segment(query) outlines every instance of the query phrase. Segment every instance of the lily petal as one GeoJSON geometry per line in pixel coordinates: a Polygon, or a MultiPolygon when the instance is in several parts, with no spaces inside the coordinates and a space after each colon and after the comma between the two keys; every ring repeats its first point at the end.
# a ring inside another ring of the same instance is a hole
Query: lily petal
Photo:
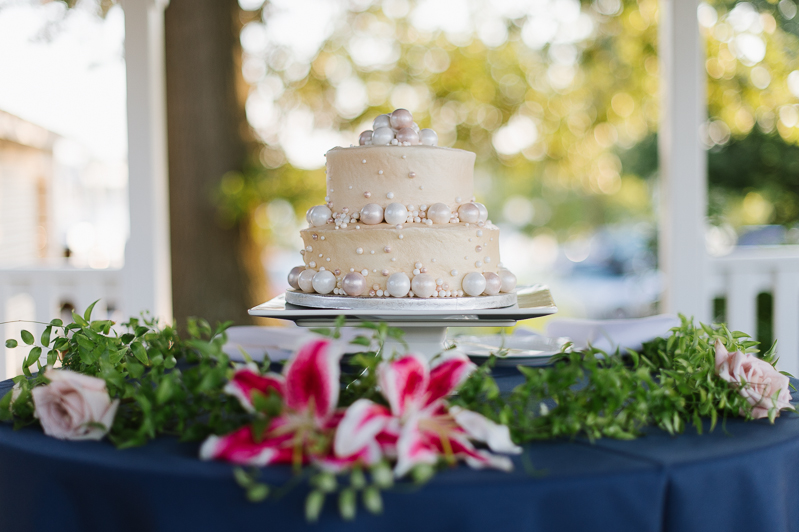
{"type": "Polygon", "coordinates": [[[449,408],[450,414],[471,439],[486,443],[491,450],[498,452],[509,454],[518,454],[522,452],[522,448],[514,444],[510,437],[509,427],[498,424],[478,413],[455,406],[449,408]]]}
{"type": "Polygon", "coordinates": [[[450,351],[442,356],[436,365],[431,369],[425,404],[428,405],[441,398],[445,397],[450,394],[467,379],[472,372],[476,369],[476,365],[470,361],[465,354],[457,351],[450,351]]]}
{"type": "Polygon", "coordinates": [[[200,459],[205,460],[216,459],[246,465],[263,466],[276,463],[292,463],[293,451],[291,444],[292,433],[273,438],[266,438],[256,443],[250,426],[245,426],[229,434],[222,436],[210,436],[203,443],[200,449],[200,459]]]}
{"type": "Polygon", "coordinates": [[[249,367],[244,367],[237,370],[231,379],[224,387],[224,391],[230,395],[237,398],[244,409],[250,412],[254,412],[252,400],[252,393],[255,391],[268,395],[272,389],[281,396],[283,396],[285,387],[284,378],[280,375],[269,373],[265,375],[261,375],[257,370],[249,367]]]}
{"type": "Polygon", "coordinates": [[[383,395],[389,403],[392,413],[396,416],[402,416],[411,404],[420,407],[429,384],[430,377],[426,361],[415,355],[409,354],[397,360],[381,364],[378,370],[378,379],[383,395]]]}
{"type": "Polygon", "coordinates": [[[366,399],[359,399],[348,408],[337,428],[334,443],[334,449],[336,457],[348,457],[356,454],[371,445],[377,447],[379,453],[379,448],[377,440],[377,435],[382,432],[391,418],[391,414],[388,408],[366,399]]]}
{"type": "Polygon", "coordinates": [[[421,464],[427,464],[434,465],[438,460],[440,452],[421,432],[416,422],[411,422],[404,426],[397,442],[397,463],[394,469],[395,476],[399,478],[405,475],[415,466],[421,464]]]}
{"type": "Polygon", "coordinates": [[[305,344],[287,365],[284,371],[285,377],[285,401],[287,406],[294,411],[305,411],[313,407],[315,418],[320,424],[334,412],[338,401],[340,368],[339,361],[343,353],[340,345],[327,339],[316,339],[305,344]]]}

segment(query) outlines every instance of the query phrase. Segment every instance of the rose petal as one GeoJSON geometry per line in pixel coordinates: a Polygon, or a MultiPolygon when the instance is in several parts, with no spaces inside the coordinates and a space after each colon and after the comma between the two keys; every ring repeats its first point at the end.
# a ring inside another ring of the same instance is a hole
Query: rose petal
{"type": "Polygon", "coordinates": [[[289,362],[284,370],[285,378],[285,400],[288,407],[295,411],[304,411],[312,407],[316,420],[321,423],[334,412],[338,401],[340,368],[339,361],[343,353],[341,346],[326,339],[317,339],[305,344],[289,362]]]}
{"type": "Polygon", "coordinates": [[[476,369],[476,365],[471,362],[465,354],[455,351],[450,351],[441,357],[438,362],[430,371],[430,379],[427,391],[426,404],[430,404],[433,402],[450,394],[467,379],[472,372],[476,369]]]}
{"type": "Polygon", "coordinates": [[[54,369],[49,365],[45,371],[45,377],[52,382],[56,382],[65,381],[71,383],[73,386],[88,390],[103,391],[107,392],[106,382],[103,379],[86,375],[69,370],[63,369],[54,369]]]}
{"type": "Polygon", "coordinates": [[[492,421],[478,413],[458,407],[450,407],[449,412],[458,424],[466,433],[471,439],[486,443],[489,448],[496,452],[511,454],[518,454],[522,452],[522,448],[514,444],[510,437],[509,429],[507,426],[498,424],[492,421]]]}
{"type": "Polygon", "coordinates": [[[378,379],[382,393],[390,405],[392,413],[396,416],[403,416],[410,405],[414,405],[415,409],[421,407],[429,384],[429,373],[426,361],[415,355],[409,354],[395,361],[382,363],[378,369],[378,379]]]}
{"type": "Polygon", "coordinates": [[[272,391],[279,394],[282,398],[284,394],[284,387],[285,385],[283,376],[271,373],[262,376],[258,371],[248,367],[237,369],[231,380],[224,386],[224,391],[230,395],[237,398],[244,409],[250,412],[255,412],[252,402],[252,395],[255,390],[267,396],[272,391]]]}
{"type": "MultiPolygon", "coordinates": [[[[223,460],[244,465],[263,466],[276,463],[291,463],[293,459],[292,434],[288,433],[277,437],[265,437],[261,442],[255,442],[251,426],[245,426],[229,434],[222,436],[210,436],[203,443],[200,449],[200,459],[205,460],[223,460]]],[[[272,422],[280,424],[281,420],[277,418],[272,422]]]]}
{"type": "Polygon", "coordinates": [[[387,408],[366,399],[359,399],[348,408],[337,427],[334,443],[335,456],[340,457],[347,457],[358,453],[368,446],[375,445],[378,451],[377,435],[384,429],[391,418],[391,413],[387,408]]]}
{"type": "Polygon", "coordinates": [[[727,361],[729,353],[719,337],[715,342],[715,364],[717,368],[724,362],[727,361]]]}

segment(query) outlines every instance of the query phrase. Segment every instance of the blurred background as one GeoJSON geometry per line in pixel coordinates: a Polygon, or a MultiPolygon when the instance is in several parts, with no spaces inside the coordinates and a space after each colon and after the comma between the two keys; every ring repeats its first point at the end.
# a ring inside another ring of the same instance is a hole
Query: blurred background
{"type": "MultiPolygon", "coordinates": [[[[524,284],[549,283],[562,315],[598,318],[647,316],[656,313],[663,282],[657,261],[659,80],[657,0],[277,0],[171,1],[164,14],[173,306],[178,321],[190,315],[246,321],[245,309],[285,290],[287,270],[299,263],[304,212],[324,198],[324,153],[333,146],[354,144],[376,115],[401,107],[411,110],[420,126],[436,129],[440,144],[476,152],[475,191],[502,232],[502,260],[524,284]]],[[[107,270],[122,269],[129,232],[126,102],[125,17],[121,6],[109,0],[0,0],[0,268],[14,270],[41,268],[107,270]]],[[[788,246],[799,243],[799,22],[793,0],[719,1],[699,4],[696,16],[705,42],[708,116],[701,133],[708,155],[709,202],[705,232],[708,254],[720,258],[747,246],[788,246]]],[[[772,339],[773,290],[757,293],[757,335],[766,342],[772,339]]],[[[36,295],[7,293],[5,319],[32,316],[36,295]]],[[[66,310],[82,302],[66,293],[56,303],[66,310]]],[[[725,318],[724,298],[714,302],[715,318],[725,318]]],[[[113,315],[120,305],[110,296],[105,309],[113,315]]]]}

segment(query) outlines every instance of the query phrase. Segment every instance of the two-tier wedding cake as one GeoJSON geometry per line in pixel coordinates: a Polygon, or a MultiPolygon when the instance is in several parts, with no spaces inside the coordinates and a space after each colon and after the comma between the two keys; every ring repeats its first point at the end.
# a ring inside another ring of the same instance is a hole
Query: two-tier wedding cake
{"type": "Polygon", "coordinates": [[[500,264],[499,231],[488,219],[487,209],[473,197],[473,171],[475,156],[472,152],[437,146],[437,135],[432,129],[419,129],[408,110],[398,109],[389,115],[379,115],[372,128],[360,134],[359,146],[333,148],[326,155],[326,204],[312,207],[306,215],[309,227],[302,230],[304,265],[291,270],[288,280],[292,288],[301,292],[357,297],[394,297],[437,298],[491,296],[515,290],[516,277],[500,264]]]}

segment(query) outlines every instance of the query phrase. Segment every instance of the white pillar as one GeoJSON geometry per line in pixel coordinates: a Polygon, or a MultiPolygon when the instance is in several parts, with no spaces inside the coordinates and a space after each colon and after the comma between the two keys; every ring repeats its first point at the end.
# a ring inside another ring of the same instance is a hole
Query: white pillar
{"type": "Polygon", "coordinates": [[[708,264],[704,240],[707,197],[706,154],[700,138],[700,126],[706,119],[706,81],[704,67],[704,43],[699,31],[697,16],[698,0],[661,0],[660,7],[661,16],[660,29],[661,122],[659,132],[660,179],[661,204],[659,238],[659,252],[660,268],[665,274],[665,288],[662,299],[663,311],[675,313],[679,312],[703,321],[711,319],[711,300],[705,286],[708,264]]]}
{"type": "Polygon", "coordinates": [[[123,270],[122,309],[125,315],[135,315],[147,309],[154,315],[172,321],[168,201],[164,45],[164,21],[163,12],[167,2],[160,0],[121,0],[125,15],[125,45],[127,98],[130,234],[125,251],[125,264],[123,270]]]}

